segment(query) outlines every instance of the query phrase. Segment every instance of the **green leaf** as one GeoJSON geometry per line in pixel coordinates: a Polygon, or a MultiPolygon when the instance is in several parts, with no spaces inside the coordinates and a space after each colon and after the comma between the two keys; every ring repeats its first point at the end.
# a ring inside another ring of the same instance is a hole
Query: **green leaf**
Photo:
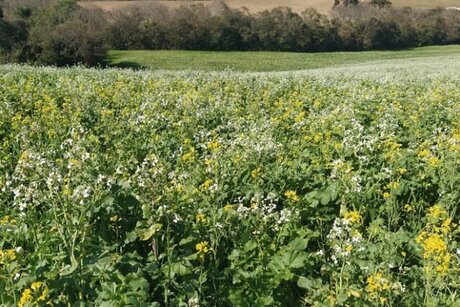
{"type": "Polygon", "coordinates": [[[66,266],[65,267],[61,269],[60,274],[62,276],[66,276],[72,274],[78,267],[78,263],[72,256],[71,258],[71,264],[66,266]]]}
{"type": "Polygon", "coordinates": [[[247,242],[244,246],[244,251],[247,252],[251,251],[257,248],[257,242],[250,240],[252,241],[247,242]]]}
{"type": "Polygon", "coordinates": [[[149,240],[157,231],[161,229],[162,225],[163,224],[155,223],[149,228],[145,230],[142,230],[138,231],[138,237],[143,241],[149,240]]]}
{"type": "Polygon", "coordinates": [[[304,263],[307,259],[308,258],[305,253],[298,252],[296,251],[292,251],[294,252],[289,252],[283,255],[283,262],[287,267],[292,268],[300,268],[304,266],[304,263]]]}
{"type": "Polygon", "coordinates": [[[189,236],[186,238],[182,239],[179,243],[180,246],[186,245],[194,241],[196,241],[196,238],[193,236],[189,236]]]}
{"type": "Polygon", "coordinates": [[[270,262],[269,266],[273,271],[278,272],[291,269],[299,268],[303,267],[305,262],[309,258],[305,253],[293,250],[295,251],[285,251],[274,256],[270,262]]]}
{"type": "Polygon", "coordinates": [[[340,290],[336,298],[338,306],[339,305],[341,305],[347,301],[348,297],[348,296],[345,290],[341,289],[343,290],[340,290]]]}
{"type": "Polygon", "coordinates": [[[320,201],[321,205],[325,205],[329,204],[329,203],[331,200],[330,194],[326,191],[322,193],[321,192],[321,196],[320,201]]]}
{"type": "Polygon", "coordinates": [[[147,280],[145,278],[141,277],[136,279],[135,279],[130,282],[129,284],[131,288],[131,289],[136,290],[146,290],[149,288],[149,284],[147,280]]]}
{"type": "Polygon", "coordinates": [[[183,263],[179,262],[174,262],[176,263],[173,263],[169,266],[167,265],[162,268],[163,273],[165,274],[169,274],[169,268],[172,275],[176,275],[176,274],[180,276],[184,276],[191,273],[191,269],[188,267],[183,263]]]}
{"type": "Polygon", "coordinates": [[[298,281],[297,284],[298,287],[305,289],[312,289],[314,284],[313,281],[303,276],[301,276],[298,281]]]}
{"type": "Polygon", "coordinates": [[[290,250],[294,250],[301,251],[306,249],[309,242],[309,239],[303,238],[297,238],[288,244],[288,247],[290,250]]]}

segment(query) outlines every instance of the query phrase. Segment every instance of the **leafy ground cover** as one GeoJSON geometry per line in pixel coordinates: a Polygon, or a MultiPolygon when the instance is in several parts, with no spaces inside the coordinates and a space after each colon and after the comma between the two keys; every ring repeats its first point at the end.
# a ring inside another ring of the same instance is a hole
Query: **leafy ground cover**
{"type": "Polygon", "coordinates": [[[194,70],[217,71],[225,70],[262,72],[267,71],[286,71],[334,67],[353,64],[362,64],[368,62],[381,60],[414,59],[420,59],[420,61],[427,61],[426,57],[455,56],[460,56],[460,45],[439,46],[415,48],[411,50],[391,51],[347,52],[312,53],[266,52],[217,52],[195,51],[147,51],[143,50],[137,51],[122,51],[114,50],[109,52],[108,61],[109,65],[124,67],[157,69],[176,70],[194,70]]]}
{"type": "Polygon", "coordinates": [[[406,61],[297,73],[253,73],[139,72],[115,70],[60,69],[0,66],[0,304],[28,306],[36,304],[118,306],[335,306],[423,306],[457,305],[460,282],[459,230],[460,94],[459,61],[443,59],[419,65],[406,61]]]}

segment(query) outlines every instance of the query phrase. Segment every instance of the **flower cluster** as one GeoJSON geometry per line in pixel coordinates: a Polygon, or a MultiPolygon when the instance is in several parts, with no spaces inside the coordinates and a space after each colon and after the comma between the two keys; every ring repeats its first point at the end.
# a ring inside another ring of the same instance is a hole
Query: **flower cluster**
{"type": "Polygon", "coordinates": [[[207,241],[203,241],[196,244],[195,248],[197,252],[198,258],[200,261],[204,261],[206,255],[212,251],[212,249],[209,245],[209,242],[207,241]]]}
{"type": "Polygon", "coordinates": [[[336,218],[332,228],[327,236],[329,243],[332,247],[333,252],[331,259],[334,264],[345,263],[350,265],[350,256],[354,253],[363,251],[365,247],[362,244],[362,235],[359,230],[362,218],[358,211],[350,211],[345,213],[343,218],[336,218]]]}
{"type": "Polygon", "coordinates": [[[42,282],[38,281],[31,284],[30,288],[28,288],[24,289],[20,298],[18,305],[18,307],[21,307],[28,306],[28,304],[40,304],[40,302],[45,302],[47,298],[49,290],[47,286],[42,282]]]}
{"type": "Polygon", "coordinates": [[[434,205],[428,209],[426,216],[426,225],[417,237],[416,242],[422,247],[425,264],[424,268],[426,273],[435,273],[441,276],[445,276],[448,274],[452,256],[449,250],[448,244],[452,225],[452,219],[448,217],[447,211],[439,205],[434,205]]]}

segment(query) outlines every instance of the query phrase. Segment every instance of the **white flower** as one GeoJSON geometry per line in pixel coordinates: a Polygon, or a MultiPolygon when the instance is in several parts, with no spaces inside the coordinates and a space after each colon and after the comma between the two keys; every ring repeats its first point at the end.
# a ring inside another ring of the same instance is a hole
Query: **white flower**
{"type": "Polygon", "coordinates": [[[83,190],[82,194],[83,198],[88,198],[90,196],[91,190],[90,188],[87,188],[83,190]]]}
{"type": "Polygon", "coordinates": [[[179,223],[177,222],[182,221],[182,218],[176,213],[175,213],[173,221],[175,223],[179,223]]]}
{"type": "Polygon", "coordinates": [[[197,307],[201,306],[199,304],[199,299],[196,297],[192,297],[194,298],[190,298],[188,301],[188,307],[197,307]]]}

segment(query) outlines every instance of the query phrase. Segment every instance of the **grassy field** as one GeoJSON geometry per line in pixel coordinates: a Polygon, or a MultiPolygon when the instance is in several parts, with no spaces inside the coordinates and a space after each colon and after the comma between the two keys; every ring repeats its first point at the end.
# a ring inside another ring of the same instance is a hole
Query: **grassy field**
{"type": "MultiPolygon", "coordinates": [[[[262,1],[246,0],[228,0],[227,3],[231,8],[237,8],[246,7],[252,12],[256,12],[280,6],[286,6],[290,7],[297,12],[301,12],[307,8],[313,8],[322,13],[327,14],[331,9],[333,1],[329,0],[266,0],[262,1]]],[[[131,6],[142,6],[147,4],[156,3],[163,4],[172,7],[177,7],[181,5],[193,3],[201,3],[212,6],[214,1],[159,1],[139,0],[137,1],[81,1],[81,5],[95,5],[106,10],[122,9],[131,6]]],[[[393,0],[393,5],[399,7],[409,6],[410,7],[428,8],[441,7],[460,7],[460,0],[454,0],[393,0]]]]}
{"type": "Polygon", "coordinates": [[[113,51],[109,53],[108,61],[111,66],[156,69],[175,70],[193,70],[216,71],[226,70],[259,72],[266,71],[283,71],[300,70],[342,66],[346,65],[376,61],[387,60],[447,56],[460,57],[460,45],[442,46],[424,47],[401,51],[342,52],[320,53],[295,53],[273,52],[214,52],[192,51],[113,51]]]}

